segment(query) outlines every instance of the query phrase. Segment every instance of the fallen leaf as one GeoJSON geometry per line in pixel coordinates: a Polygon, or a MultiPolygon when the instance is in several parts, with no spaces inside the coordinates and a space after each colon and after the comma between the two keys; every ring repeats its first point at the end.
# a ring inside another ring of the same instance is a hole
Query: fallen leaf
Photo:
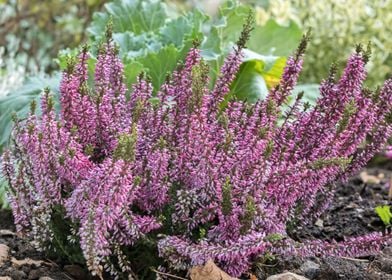
{"type": "Polygon", "coordinates": [[[317,219],[317,221],[315,223],[316,226],[320,228],[323,228],[324,227],[323,222],[323,220],[319,219],[317,219]]]}
{"type": "Polygon", "coordinates": [[[365,171],[364,171],[360,173],[360,177],[363,182],[365,183],[376,184],[380,184],[381,180],[384,176],[380,174],[379,176],[370,175],[365,171]]]}
{"type": "Polygon", "coordinates": [[[254,274],[250,274],[250,279],[248,280],[257,280],[257,278],[254,274]]]}
{"type": "Polygon", "coordinates": [[[217,266],[215,264],[212,260],[210,260],[203,266],[196,266],[190,269],[190,279],[193,280],[238,280],[237,278],[233,278],[223,271],[217,266]]]}
{"type": "Polygon", "coordinates": [[[16,233],[13,232],[9,230],[5,229],[1,229],[0,232],[0,236],[16,236],[16,233]]]}
{"type": "Polygon", "coordinates": [[[4,244],[0,244],[0,268],[5,262],[6,261],[7,261],[9,257],[9,248],[8,246],[4,244]]]}
{"type": "Polygon", "coordinates": [[[13,257],[11,260],[12,264],[17,267],[21,266],[26,265],[32,266],[33,265],[37,267],[41,266],[42,262],[43,263],[45,262],[41,260],[35,260],[28,258],[21,260],[17,260],[17,259],[13,257]]]}
{"type": "Polygon", "coordinates": [[[389,185],[389,191],[388,196],[389,200],[392,200],[392,178],[390,178],[389,185]]]}
{"type": "Polygon", "coordinates": [[[294,273],[289,272],[285,272],[285,273],[274,275],[268,277],[267,280],[309,280],[309,279],[300,275],[298,275],[294,273]]]}

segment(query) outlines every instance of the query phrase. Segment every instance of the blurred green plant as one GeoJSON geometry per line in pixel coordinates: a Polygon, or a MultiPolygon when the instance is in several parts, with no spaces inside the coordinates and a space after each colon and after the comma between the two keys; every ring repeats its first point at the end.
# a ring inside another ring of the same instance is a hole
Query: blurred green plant
{"type": "Polygon", "coordinates": [[[16,54],[17,63],[24,66],[28,72],[44,71],[48,73],[58,68],[53,59],[57,54],[58,51],[66,46],[75,47],[83,41],[85,37],[85,29],[91,20],[93,12],[100,8],[105,0],[61,0],[53,1],[27,0],[9,0],[0,2],[0,46],[4,46],[6,55],[12,53],[16,54]]]}
{"type": "MultiPolygon", "coordinates": [[[[251,9],[248,5],[242,5],[235,1],[228,1],[221,6],[216,17],[211,19],[205,14],[199,10],[195,9],[184,14],[176,15],[177,11],[168,11],[168,6],[159,1],[122,0],[105,4],[105,11],[94,14],[92,23],[88,29],[92,43],[101,40],[109,18],[113,18],[113,37],[119,48],[128,70],[134,67],[149,73],[155,83],[154,86],[157,90],[164,80],[167,73],[172,73],[178,62],[183,59],[193,40],[197,39],[201,41],[202,56],[209,64],[213,72],[217,74],[225,56],[239,37],[244,21],[251,9]]],[[[267,59],[269,63],[279,60],[283,61],[282,56],[287,56],[295,49],[303,32],[294,23],[286,27],[279,26],[272,21],[268,26],[256,26],[247,47],[256,54],[263,54],[269,56],[259,56],[252,59],[260,61],[267,59]]],[[[134,73],[127,74],[128,81],[133,83],[138,71],[134,73]]],[[[268,88],[274,85],[272,81],[266,82],[268,88]]],[[[284,63],[280,63],[280,69],[284,68],[284,63]]]]}
{"type": "Polygon", "coordinates": [[[369,86],[374,86],[381,83],[392,74],[392,30],[392,0],[328,0],[324,1],[310,0],[269,0],[257,1],[243,1],[256,5],[256,19],[258,24],[262,25],[269,20],[274,19],[280,26],[286,26],[294,21],[304,29],[312,28],[315,32],[313,32],[313,38],[309,47],[302,77],[302,81],[309,83],[317,83],[328,74],[328,65],[335,57],[346,58],[356,44],[360,43],[367,44],[370,40],[374,51],[368,64],[369,76],[367,81],[369,86]]]}
{"type": "Polygon", "coordinates": [[[15,56],[15,53],[12,53],[7,56],[4,55],[5,51],[5,47],[0,47],[0,98],[7,95],[9,93],[22,85],[23,81],[24,81],[25,69],[23,66],[17,64],[15,56]]]}
{"type": "MultiPolygon", "coordinates": [[[[18,117],[22,118],[27,115],[30,109],[27,105],[31,103],[32,99],[38,101],[37,99],[44,88],[47,87],[58,96],[58,82],[61,77],[57,74],[50,77],[44,76],[39,76],[27,78],[25,84],[21,87],[14,91],[10,95],[0,98],[0,126],[2,133],[0,136],[0,143],[4,145],[8,143],[12,128],[13,123],[11,119],[13,113],[16,113],[18,117]]],[[[0,147],[0,154],[1,152],[1,145],[0,147]]]]}

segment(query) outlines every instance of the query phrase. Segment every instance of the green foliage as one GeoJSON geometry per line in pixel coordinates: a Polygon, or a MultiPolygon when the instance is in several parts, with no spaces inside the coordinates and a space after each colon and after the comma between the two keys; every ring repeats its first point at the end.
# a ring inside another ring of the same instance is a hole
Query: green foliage
{"type": "Polygon", "coordinates": [[[283,238],[285,237],[280,234],[276,233],[274,234],[269,234],[268,237],[267,235],[265,239],[270,242],[272,243],[282,241],[280,240],[285,239],[283,238]]]}
{"type": "Polygon", "coordinates": [[[231,194],[232,189],[229,178],[228,178],[222,188],[222,211],[224,215],[228,215],[231,213],[232,209],[232,192],[231,194]]]}
{"type": "Polygon", "coordinates": [[[392,216],[391,208],[389,205],[385,205],[383,206],[377,206],[375,209],[375,211],[383,222],[386,227],[387,227],[391,226],[392,216]]]}
{"type": "Polygon", "coordinates": [[[48,251],[48,253],[52,258],[59,258],[68,262],[80,264],[84,264],[85,261],[82,252],[80,248],[79,242],[76,237],[73,233],[72,235],[71,227],[72,223],[67,218],[64,222],[65,211],[61,206],[56,206],[53,213],[51,217],[50,227],[53,232],[53,239],[52,241],[54,246],[49,248],[53,249],[48,251]],[[74,239],[70,243],[69,236],[75,237],[75,241],[74,239]]]}
{"type": "Polygon", "coordinates": [[[8,208],[9,206],[9,204],[6,198],[6,191],[8,187],[8,185],[5,179],[1,177],[0,180],[0,204],[1,208],[8,208]]]}
{"type": "Polygon", "coordinates": [[[253,103],[260,99],[265,98],[268,91],[278,84],[284,67],[286,62],[286,57],[265,56],[259,55],[253,52],[248,51],[241,66],[236,79],[231,86],[231,93],[242,100],[246,100],[253,103]]]}
{"type": "Polygon", "coordinates": [[[135,155],[135,147],[137,139],[137,132],[136,127],[132,127],[132,133],[128,134],[124,134],[120,135],[118,145],[115,150],[113,154],[113,157],[117,159],[122,159],[125,161],[130,162],[134,161],[135,155]]]}
{"type": "Polygon", "coordinates": [[[266,25],[255,28],[253,36],[249,43],[249,48],[258,52],[283,56],[287,56],[291,54],[294,46],[296,47],[302,35],[302,31],[294,22],[290,22],[290,23],[287,27],[283,27],[279,25],[276,21],[271,19],[266,24],[266,25]]]}
{"type": "Polygon", "coordinates": [[[39,99],[40,95],[45,87],[49,87],[52,92],[58,93],[58,87],[59,75],[57,74],[50,78],[46,77],[40,76],[28,78],[26,83],[20,88],[15,91],[11,94],[4,97],[0,99],[0,126],[2,133],[0,136],[0,152],[2,152],[2,148],[9,143],[9,139],[12,128],[11,116],[14,111],[21,118],[26,116],[30,110],[30,104],[33,99],[39,104],[39,99]]]}
{"type": "Polygon", "coordinates": [[[141,71],[147,72],[151,77],[154,82],[154,90],[157,91],[162,83],[163,83],[167,73],[171,73],[179,62],[184,58],[194,39],[203,37],[200,32],[202,23],[208,18],[199,11],[190,12],[174,19],[169,17],[165,4],[159,1],[149,0],[150,1],[130,0],[118,0],[105,4],[105,11],[94,14],[93,20],[88,30],[92,44],[103,40],[106,25],[110,19],[113,21],[113,38],[119,47],[120,55],[125,63],[126,74],[127,82],[133,82],[141,71]]]}
{"type": "MultiPolygon", "coordinates": [[[[94,15],[94,19],[88,30],[93,42],[101,40],[107,23],[111,17],[113,21],[113,40],[118,44],[121,56],[126,59],[125,68],[130,63],[138,65],[153,78],[155,91],[162,84],[167,73],[172,72],[179,61],[183,59],[193,40],[197,39],[201,40],[202,57],[207,61],[213,73],[212,82],[215,80],[224,57],[239,38],[245,19],[251,10],[249,6],[241,5],[234,1],[228,1],[221,8],[217,17],[212,19],[198,10],[194,10],[174,18],[169,17],[166,6],[158,1],[123,0],[109,3],[105,5],[105,11],[94,15]]],[[[266,57],[260,56],[259,53],[266,53],[278,56],[284,56],[292,52],[296,47],[302,34],[299,28],[293,23],[288,27],[282,27],[271,21],[265,26],[256,27],[250,39],[248,46],[258,58],[258,63],[271,64],[271,59],[284,61],[284,58],[270,56],[266,57]]],[[[244,75],[259,76],[251,81],[262,93],[255,94],[253,90],[251,99],[255,100],[258,96],[265,95],[269,87],[262,86],[266,84],[271,85],[270,81],[264,81],[268,74],[260,75],[260,67],[247,67],[244,75]]],[[[279,77],[285,63],[277,63],[274,68],[274,75],[279,77]]],[[[236,94],[246,96],[248,88],[242,86],[237,88],[236,94]]],[[[127,80],[133,80],[137,73],[127,74],[127,80]]]]}
{"type": "Polygon", "coordinates": [[[251,227],[252,226],[252,222],[256,213],[256,207],[254,199],[252,196],[247,196],[245,207],[245,213],[241,220],[241,228],[240,232],[243,233],[247,232],[251,227]]]}
{"type": "MultiPolygon", "coordinates": [[[[143,69],[148,71],[149,76],[151,76],[154,89],[157,90],[164,82],[167,74],[171,72],[176,66],[180,58],[183,58],[183,56],[177,48],[172,45],[170,45],[161,49],[156,53],[150,53],[143,57],[138,61],[142,66],[143,64],[143,69]]],[[[126,75],[128,79],[128,75],[126,74],[126,75]]]]}
{"type": "Polygon", "coordinates": [[[309,104],[314,105],[316,104],[316,101],[320,94],[319,91],[319,85],[317,84],[299,84],[293,91],[293,93],[291,97],[293,102],[299,93],[303,92],[304,94],[302,98],[302,99],[304,102],[308,102],[309,104]]]}
{"type": "Polygon", "coordinates": [[[303,81],[317,83],[328,74],[328,64],[336,58],[340,58],[339,66],[351,51],[353,46],[359,43],[366,44],[372,42],[373,53],[367,66],[369,71],[368,81],[370,86],[375,86],[381,83],[392,74],[392,38],[389,34],[392,30],[392,0],[349,0],[345,1],[335,0],[318,1],[314,0],[307,1],[297,0],[277,1],[265,0],[264,5],[259,1],[246,1],[258,6],[256,9],[256,19],[259,24],[263,24],[270,19],[274,20],[281,26],[288,26],[293,20],[304,29],[311,28],[315,30],[312,41],[307,52],[306,64],[304,64],[303,81]]]}
{"type": "Polygon", "coordinates": [[[66,46],[71,47],[75,47],[85,39],[85,26],[89,22],[94,11],[98,10],[103,4],[104,0],[91,0],[87,1],[79,0],[69,0],[47,1],[43,4],[41,0],[10,0],[0,2],[0,46],[4,46],[7,54],[15,53],[16,57],[17,63],[24,66],[28,72],[34,72],[36,71],[50,73],[58,67],[52,60],[59,50],[66,46]]]}
{"type": "Polygon", "coordinates": [[[156,31],[165,24],[165,19],[167,15],[161,2],[153,0],[142,1],[134,0],[126,0],[118,1],[119,0],[105,4],[105,8],[106,12],[99,12],[94,14],[92,24],[89,29],[90,34],[97,38],[101,38],[105,32],[106,25],[110,17],[113,21],[113,33],[120,33],[131,32],[137,35],[148,32],[152,32],[156,31]]]}
{"type": "Polygon", "coordinates": [[[311,168],[316,169],[321,169],[327,166],[337,166],[341,168],[343,170],[348,166],[351,161],[351,158],[347,159],[348,158],[335,157],[334,158],[324,159],[318,159],[315,161],[311,163],[311,168]]]}

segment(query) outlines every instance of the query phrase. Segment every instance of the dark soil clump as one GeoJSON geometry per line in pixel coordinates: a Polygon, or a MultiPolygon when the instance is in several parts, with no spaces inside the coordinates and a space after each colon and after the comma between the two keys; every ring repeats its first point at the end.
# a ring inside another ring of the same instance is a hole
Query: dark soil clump
{"type": "Polygon", "coordinates": [[[13,221],[12,212],[9,210],[3,209],[5,210],[0,210],[0,229],[7,229],[13,231],[15,230],[14,222],[13,221]]]}

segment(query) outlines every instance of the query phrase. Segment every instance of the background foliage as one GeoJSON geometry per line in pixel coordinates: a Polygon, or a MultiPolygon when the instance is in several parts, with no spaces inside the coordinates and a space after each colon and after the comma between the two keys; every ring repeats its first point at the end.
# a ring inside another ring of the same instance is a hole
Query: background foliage
{"type": "Polygon", "coordinates": [[[279,25],[285,26],[294,20],[302,29],[312,28],[314,32],[312,41],[309,47],[302,77],[303,81],[316,83],[326,76],[328,69],[328,64],[336,58],[340,59],[339,64],[342,65],[344,60],[356,44],[360,43],[367,44],[370,40],[373,50],[372,56],[368,65],[369,74],[368,85],[377,86],[392,74],[392,34],[392,0],[349,0],[345,1],[335,0],[320,1],[314,0],[288,0],[260,1],[245,1],[256,6],[257,20],[258,24],[263,24],[270,19],[275,19],[279,25]]]}
{"type": "Polygon", "coordinates": [[[32,71],[50,72],[59,67],[52,61],[57,54],[59,50],[65,47],[77,47],[86,37],[85,29],[91,20],[93,12],[101,7],[104,1],[102,0],[90,0],[86,1],[78,0],[63,0],[51,1],[29,0],[4,0],[0,2],[0,46],[5,47],[5,54],[15,53],[17,62],[25,67],[29,72],[32,71]]]}

